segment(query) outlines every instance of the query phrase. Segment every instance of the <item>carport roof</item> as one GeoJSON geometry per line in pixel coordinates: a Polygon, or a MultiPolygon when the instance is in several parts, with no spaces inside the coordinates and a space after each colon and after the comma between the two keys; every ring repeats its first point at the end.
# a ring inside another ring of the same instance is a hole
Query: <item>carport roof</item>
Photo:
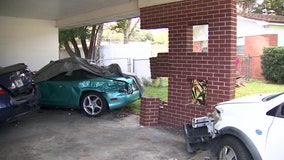
{"type": "Polygon", "coordinates": [[[136,17],[140,15],[139,10],[142,7],[178,1],[181,0],[78,0],[15,0],[0,0],[0,16],[16,17],[47,20],[55,20],[58,28],[65,28],[99,23],[112,21],[125,18],[136,17]]]}

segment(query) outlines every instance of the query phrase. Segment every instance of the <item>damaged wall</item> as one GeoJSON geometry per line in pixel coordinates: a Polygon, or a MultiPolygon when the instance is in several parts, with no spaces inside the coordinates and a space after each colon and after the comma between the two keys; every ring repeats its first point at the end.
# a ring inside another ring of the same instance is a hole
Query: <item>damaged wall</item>
{"type": "MultiPolygon", "coordinates": [[[[158,123],[181,127],[184,122],[188,122],[194,117],[206,115],[207,112],[211,112],[214,108],[214,104],[228,100],[233,99],[235,94],[235,74],[236,70],[235,66],[236,54],[236,6],[234,0],[184,0],[184,1],[155,6],[140,8],[141,28],[146,29],[169,28],[169,53],[160,53],[157,58],[151,58],[151,66],[152,78],[159,77],[169,77],[168,98],[168,103],[160,108],[159,113],[158,123]],[[193,52],[193,25],[208,25],[208,51],[199,53],[193,52]],[[206,82],[206,103],[202,105],[193,104],[193,80],[206,82]]],[[[142,107],[150,107],[147,102],[147,98],[142,98],[142,107]]]]}

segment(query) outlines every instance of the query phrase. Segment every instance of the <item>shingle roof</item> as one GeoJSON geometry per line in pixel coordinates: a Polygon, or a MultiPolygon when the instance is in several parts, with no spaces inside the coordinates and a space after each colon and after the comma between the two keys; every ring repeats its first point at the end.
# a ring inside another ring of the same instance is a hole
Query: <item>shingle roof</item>
{"type": "Polygon", "coordinates": [[[284,16],[268,15],[261,14],[251,13],[238,13],[238,16],[241,16],[245,18],[257,20],[264,21],[272,23],[284,23],[284,16]]]}

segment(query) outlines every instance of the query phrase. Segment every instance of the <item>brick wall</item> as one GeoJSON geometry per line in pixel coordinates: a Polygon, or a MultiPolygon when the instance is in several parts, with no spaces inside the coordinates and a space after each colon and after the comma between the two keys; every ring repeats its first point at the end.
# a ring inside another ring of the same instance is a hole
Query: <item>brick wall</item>
{"type": "MultiPolygon", "coordinates": [[[[169,77],[168,98],[168,104],[159,109],[159,123],[180,127],[184,122],[188,122],[194,117],[207,115],[205,114],[214,110],[214,104],[234,98],[235,88],[235,75],[236,43],[236,8],[234,0],[184,0],[184,1],[155,6],[143,8],[140,9],[141,29],[169,28],[169,53],[165,53],[159,54],[157,58],[151,58],[151,67],[152,77],[169,77]],[[193,52],[193,25],[199,25],[202,24],[209,24],[209,30],[208,53],[197,53],[193,52]],[[204,80],[208,80],[208,97],[206,106],[199,106],[191,104],[192,97],[191,94],[192,85],[191,83],[192,79],[204,80]]],[[[143,105],[141,110],[145,107],[147,108],[152,106],[143,105]]],[[[148,99],[142,99],[142,103],[148,99]]]]}
{"type": "Polygon", "coordinates": [[[168,57],[168,53],[160,53],[154,58],[150,58],[151,66],[150,64],[151,73],[151,77],[152,79],[156,79],[158,77],[168,77],[169,67],[168,57]]]}
{"type": "MultiPolygon", "coordinates": [[[[264,34],[266,35],[249,36],[245,37],[245,56],[251,56],[250,63],[250,78],[264,80],[264,78],[262,75],[261,62],[261,58],[259,57],[263,54],[263,50],[265,47],[272,46],[277,46],[278,44],[278,35],[276,34],[264,34]]],[[[243,70],[244,72],[246,71],[244,70],[243,70]]],[[[244,74],[246,73],[241,73],[244,74]]]]}
{"type": "Polygon", "coordinates": [[[160,102],[159,98],[151,97],[142,97],[141,101],[141,105],[140,118],[140,124],[144,126],[149,126],[156,125],[160,122],[158,122],[159,116],[159,112],[161,101],[160,102]]]}

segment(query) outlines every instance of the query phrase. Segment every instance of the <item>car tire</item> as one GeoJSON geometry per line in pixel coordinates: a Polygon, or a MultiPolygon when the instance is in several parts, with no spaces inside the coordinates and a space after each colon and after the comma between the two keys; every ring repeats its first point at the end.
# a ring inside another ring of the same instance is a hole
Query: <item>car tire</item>
{"type": "Polygon", "coordinates": [[[241,160],[252,160],[252,157],[248,150],[241,141],[234,137],[230,136],[227,136],[220,139],[221,141],[219,145],[219,149],[217,153],[218,155],[218,159],[221,160],[236,160],[234,159],[241,160]]]}
{"type": "Polygon", "coordinates": [[[96,117],[101,116],[107,109],[107,105],[106,101],[103,96],[99,93],[95,92],[88,92],[82,95],[80,102],[80,106],[83,111],[87,116],[96,117]]]}

